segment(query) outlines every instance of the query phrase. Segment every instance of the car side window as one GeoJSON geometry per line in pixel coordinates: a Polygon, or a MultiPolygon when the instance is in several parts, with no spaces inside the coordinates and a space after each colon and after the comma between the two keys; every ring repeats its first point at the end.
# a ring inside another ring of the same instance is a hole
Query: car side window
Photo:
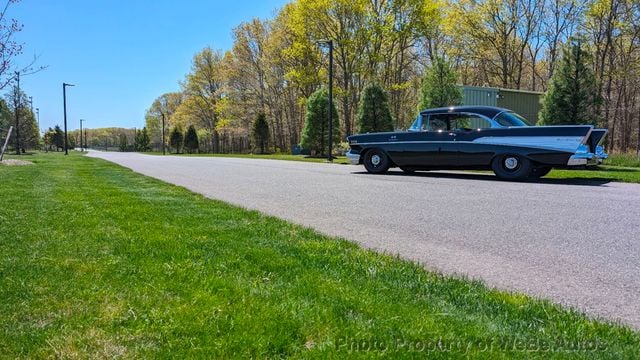
{"type": "Polygon", "coordinates": [[[423,131],[445,131],[448,129],[446,116],[440,115],[432,115],[423,117],[423,131]]]}
{"type": "Polygon", "coordinates": [[[488,120],[476,115],[468,114],[460,114],[459,116],[452,120],[451,126],[455,130],[465,130],[478,129],[491,128],[491,124],[488,120]]]}

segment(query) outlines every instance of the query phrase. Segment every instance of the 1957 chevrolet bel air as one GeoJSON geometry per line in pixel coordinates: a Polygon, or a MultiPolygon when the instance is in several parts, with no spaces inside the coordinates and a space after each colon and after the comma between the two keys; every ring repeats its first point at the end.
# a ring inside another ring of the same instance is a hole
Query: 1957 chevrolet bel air
{"type": "Polygon", "coordinates": [[[406,131],[359,134],[348,137],[350,151],[346,154],[353,164],[363,164],[369,173],[379,174],[384,173],[391,167],[398,167],[406,172],[447,169],[491,169],[500,179],[517,180],[543,177],[553,168],[577,168],[599,163],[607,157],[600,144],[608,131],[604,129],[596,129],[590,125],[562,126],[529,126],[525,119],[512,111],[502,108],[482,106],[457,106],[446,108],[439,108],[422,111],[410,128],[406,131]]]}

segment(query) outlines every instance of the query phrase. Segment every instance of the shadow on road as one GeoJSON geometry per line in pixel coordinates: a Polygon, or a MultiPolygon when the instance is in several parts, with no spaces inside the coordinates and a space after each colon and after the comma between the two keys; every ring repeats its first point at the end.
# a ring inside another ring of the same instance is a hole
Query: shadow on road
{"type": "MultiPolygon", "coordinates": [[[[393,171],[393,170],[381,176],[394,176],[421,178],[438,178],[449,179],[472,180],[477,180],[501,182],[507,182],[507,181],[499,179],[491,173],[485,173],[433,171],[420,171],[412,173],[407,173],[400,171],[393,171]]],[[[526,183],[534,183],[558,185],[598,186],[602,186],[612,181],[611,179],[601,178],[596,177],[592,178],[579,178],[567,178],[557,179],[551,178],[531,179],[519,182],[526,183]]],[[[380,176],[369,174],[365,171],[353,172],[355,174],[364,174],[372,176],[380,176]]]]}

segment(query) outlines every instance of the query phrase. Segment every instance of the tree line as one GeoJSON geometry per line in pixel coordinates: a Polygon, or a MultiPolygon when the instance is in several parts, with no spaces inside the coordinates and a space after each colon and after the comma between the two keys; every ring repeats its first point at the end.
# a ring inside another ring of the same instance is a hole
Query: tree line
{"type": "Polygon", "coordinates": [[[594,108],[597,124],[610,129],[609,149],[619,151],[640,150],[639,82],[640,78],[640,3],[633,0],[466,0],[452,1],[430,0],[341,0],[331,1],[295,0],[285,5],[272,19],[255,19],[239,24],[233,31],[234,43],[232,48],[225,52],[207,47],[193,56],[191,71],[180,84],[180,91],[160,95],[150,106],[145,119],[152,143],[160,143],[162,118],[168,128],[195,126],[202,141],[202,150],[212,152],[244,151],[248,148],[254,123],[263,113],[270,129],[269,151],[288,151],[303,140],[307,104],[314,92],[326,84],[328,60],[326,51],[317,40],[333,39],[335,47],[335,100],[339,123],[340,139],[357,131],[356,117],[364,89],[371,84],[379,84],[387,93],[393,128],[405,128],[414,118],[421,102],[421,90],[425,85],[426,70],[443,58],[452,66],[457,84],[498,87],[547,92],[562,57],[563,50],[572,39],[580,39],[587,66],[593,74],[598,100],[594,108]]]}

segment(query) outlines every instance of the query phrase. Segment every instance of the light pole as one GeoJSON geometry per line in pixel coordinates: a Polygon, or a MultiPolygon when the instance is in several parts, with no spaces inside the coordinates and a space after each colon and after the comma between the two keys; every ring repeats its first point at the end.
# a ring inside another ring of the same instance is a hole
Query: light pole
{"type": "Polygon", "coordinates": [[[68,140],[67,125],[67,121],[66,100],[66,87],[69,86],[76,86],[72,84],[63,83],[63,98],[64,118],[64,133],[65,137],[64,142],[65,155],[68,155],[68,140]]]}
{"type": "Polygon", "coordinates": [[[20,124],[21,99],[20,82],[20,72],[15,72],[16,78],[16,91],[14,100],[15,108],[15,130],[16,134],[15,139],[16,155],[20,155],[20,124]]]}
{"type": "Polygon", "coordinates": [[[38,128],[38,133],[40,130],[39,113],[39,108],[37,108],[35,109],[37,122],[38,128]]]}
{"type": "Polygon", "coordinates": [[[80,142],[81,152],[85,151],[84,150],[83,143],[83,122],[87,120],[81,119],[80,120],[80,142]]]}
{"type": "Polygon", "coordinates": [[[333,123],[332,119],[333,115],[332,112],[333,104],[332,100],[333,80],[333,40],[318,40],[317,42],[320,44],[324,44],[328,45],[329,49],[329,63],[328,80],[329,84],[328,93],[328,103],[329,107],[328,112],[328,121],[329,119],[328,128],[328,138],[329,136],[328,145],[328,161],[332,163],[332,141],[333,123]]]}
{"type": "Polygon", "coordinates": [[[162,145],[163,155],[166,155],[165,142],[165,116],[163,112],[162,115],[162,145]]]}

